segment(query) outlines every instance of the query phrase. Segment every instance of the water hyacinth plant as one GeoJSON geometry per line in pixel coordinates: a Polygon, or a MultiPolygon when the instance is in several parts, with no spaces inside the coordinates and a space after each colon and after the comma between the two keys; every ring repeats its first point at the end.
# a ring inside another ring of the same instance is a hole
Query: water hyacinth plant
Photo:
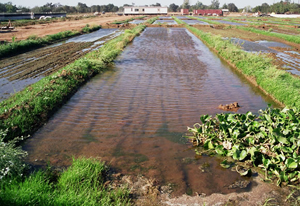
{"type": "Polygon", "coordinates": [[[300,140],[300,111],[297,109],[269,109],[259,111],[259,116],[255,115],[250,112],[243,114],[218,114],[214,117],[207,115],[200,116],[202,124],[196,123],[193,128],[188,127],[188,131],[193,134],[192,139],[197,146],[203,146],[206,150],[211,151],[222,156],[229,156],[238,161],[245,161],[250,162],[255,166],[262,168],[265,172],[267,179],[276,179],[279,186],[282,182],[300,184],[300,158],[299,154],[300,140]]]}

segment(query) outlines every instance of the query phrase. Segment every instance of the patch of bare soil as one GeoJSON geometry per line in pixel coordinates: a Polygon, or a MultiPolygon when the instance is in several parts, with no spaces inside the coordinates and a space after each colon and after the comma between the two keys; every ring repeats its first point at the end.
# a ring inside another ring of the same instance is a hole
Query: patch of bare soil
{"type": "Polygon", "coordinates": [[[2,41],[6,40],[7,41],[11,41],[13,36],[15,36],[17,40],[23,40],[28,38],[29,36],[34,35],[41,37],[48,35],[55,34],[63,31],[70,30],[80,30],[88,24],[91,26],[94,25],[106,25],[107,23],[111,23],[115,21],[120,21],[132,18],[133,17],[127,16],[120,16],[114,15],[116,16],[99,16],[94,18],[90,18],[78,20],[65,21],[61,22],[55,22],[47,24],[33,25],[14,28],[16,29],[13,32],[1,33],[0,40],[2,41]]]}
{"type": "Polygon", "coordinates": [[[256,206],[260,206],[265,204],[270,205],[276,205],[287,206],[293,204],[293,199],[299,195],[297,192],[291,195],[291,191],[288,187],[281,188],[273,184],[262,181],[263,177],[261,174],[254,177],[252,182],[248,181],[237,181],[233,184],[228,186],[229,188],[242,187],[248,187],[249,183],[253,185],[251,191],[238,193],[235,192],[227,194],[216,193],[209,195],[203,193],[192,196],[184,194],[185,195],[174,197],[172,194],[172,185],[159,185],[159,182],[153,178],[147,178],[143,176],[125,175],[119,173],[115,173],[111,175],[111,178],[105,184],[113,188],[125,187],[129,188],[133,204],[136,205],[150,206],[169,205],[173,206],[192,205],[206,206],[215,205],[256,206]]]}
{"type": "Polygon", "coordinates": [[[170,198],[167,194],[162,195],[162,203],[166,205],[176,206],[183,205],[204,205],[208,206],[215,205],[231,205],[242,206],[246,205],[249,206],[254,206],[263,205],[266,203],[269,205],[291,205],[291,202],[285,201],[287,196],[291,193],[290,192],[287,187],[283,189],[269,183],[265,183],[261,181],[261,177],[257,176],[254,179],[252,184],[256,184],[256,186],[252,188],[251,192],[247,192],[224,194],[214,194],[207,196],[204,194],[200,194],[196,196],[191,196],[185,195],[174,198],[170,198]]]}

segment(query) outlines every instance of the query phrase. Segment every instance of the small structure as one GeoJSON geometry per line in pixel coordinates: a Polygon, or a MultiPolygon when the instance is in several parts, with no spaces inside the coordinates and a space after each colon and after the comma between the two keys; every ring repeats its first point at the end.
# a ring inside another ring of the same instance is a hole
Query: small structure
{"type": "Polygon", "coordinates": [[[149,6],[124,6],[124,15],[167,15],[168,11],[168,9],[167,7],[149,6]]]}
{"type": "Polygon", "coordinates": [[[189,15],[189,9],[181,9],[181,15],[189,15]]]}
{"type": "Polygon", "coordinates": [[[50,16],[51,18],[66,17],[66,13],[58,13],[48,12],[38,13],[28,12],[26,13],[0,13],[0,21],[3,20],[12,20],[29,19],[38,19],[42,16],[50,16]]]}
{"type": "Polygon", "coordinates": [[[223,16],[223,11],[219,9],[210,9],[206,10],[193,10],[193,15],[197,15],[208,16],[223,16]]]}
{"type": "Polygon", "coordinates": [[[13,27],[11,22],[10,19],[7,25],[8,26],[2,27],[1,26],[1,30],[9,30],[9,31],[14,29],[14,27],[13,27]]]}

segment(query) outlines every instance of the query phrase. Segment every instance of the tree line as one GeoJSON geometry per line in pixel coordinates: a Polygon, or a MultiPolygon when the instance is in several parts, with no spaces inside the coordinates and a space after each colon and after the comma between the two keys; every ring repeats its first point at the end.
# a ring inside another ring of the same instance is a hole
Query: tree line
{"type": "Polygon", "coordinates": [[[171,12],[177,12],[181,10],[182,9],[189,9],[189,11],[197,10],[210,9],[229,9],[230,12],[238,12],[239,10],[234,3],[224,4],[221,8],[219,0],[212,0],[210,5],[206,5],[199,1],[196,2],[195,5],[191,5],[189,2],[189,0],[184,0],[182,5],[177,5],[173,3],[169,5],[168,10],[171,12]]]}
{"type": "Polygon", "coordinates": [[[292,4],[290,0],[286,0],[284,1],[280,1],[282,2],[275,3],[272,5],[266,4],[268,3],[263,3],[262,5],[254,7],[252,10],[254,12],[259,12],[266,13],[273,12],[279,14],[289,13],[294,14],[299,14],[300,12],[300,4],[295,3],[293,2],[292,4]]]}
{"type": "Polygon", "coordinates": [[[100,5],[93,5],[89,7],[84,3],[78,2],[77,6],[74,6],[62,5],[59,3],[48,3],[42,6],[36,6],[32,8],[14,5],[10,2],[7,3],[0,3],[0,12],[2,13],[6,13],[27,12],[36,12],[34,13],[41,12],[56,12],[77,13],[82,13],[105,12],[119,12],[122,7],[115,6],[114,4],[100,5]]]}
{"type": "MultiPolygon", "coordinates": [[[[252,8],[249,6],[242,8],[238,9],[234,3],[223,4],[221,7],[219,0],[211,0],[211,5],[206,5],[199,1],[198,1],[193,5],[190,4],[189,0],[184,0],[182,5],[177,5],[174,3],[170,4],[168,8],[169,12],[178,12],[182,9],[189,9],[189,11],[205,9],[227,9],[231,12],[238,12],[244,10],[248,12],[259,12],[266,13],[273,12],[282,14],[285,13],[300,13],[300,4],[295,3],[290,0],[286,0],[270,5],[266,3],[261,3],[263,4],[252,8]]],[[[84,3],[78,2],[77,6],[62,5],[59,3],[48,3],[42,6],[36,6],[32,8],[20,6],[13,5],[11,1],[6,3],[0,3],[0,12],[3,13],[28,12],[57,12],[76,13],[111,12],[122,12],[124,6],[132,6],[127,3],[120,7],[113,5],[115,4],[100,5],[96,5],[88,6],[84,3]]],[[[161,3],[151,4],[150,6],[161,6],[161,3]]]]}

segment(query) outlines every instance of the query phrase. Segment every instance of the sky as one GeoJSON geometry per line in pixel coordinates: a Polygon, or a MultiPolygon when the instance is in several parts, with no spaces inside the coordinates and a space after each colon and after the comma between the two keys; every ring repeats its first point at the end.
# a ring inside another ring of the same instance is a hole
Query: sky
{"type": "MultiPolygon", "coordinates": [[[[1,3],[12,2],[12,4],[19,6],[23,6],[33,8],[31,7],[38,6],[42,6],[49,2],[50,3],[55,3],[59,2],[63,5],[76,6],[78,2],[84,3],[88,6],[97,5],[106,5],[110,3],[111,3],[117,6],[122,6],[125,4],[130,4],[134,3],[136,5],[149,5],[159,3],[163,6],[168,6],[173,3],[180,5],[183,3],[183,0],[124,0],[109,0],[105,1],[93,0],[76,0],[78,1],[70,0],[38,0],[40,1],[32,0],[26,0],[28,1],[20,0],[1,0],[1,3]]],[[[258,0],[219,0],[220,3],[220,7],[222,7],[224,3],[228,4],[229,3],[233,3],[239,8],[244,8],[245,6],[249,6],[254,7],[262,4],[263,3],[268,3],[269,5],[275,3],[280,2],[280,0],[262,0],[264,1],[258,0]]],[[[211,4],[211,0],[199,0],[201,2],[205,5],[209,5],[211,4]]],[[[194,5],[197,1],[197,0],[190,0],[190,5],[194,5]]],[[[300,0],[294,0],[295,3],[298,3],[300,0]]]]}

